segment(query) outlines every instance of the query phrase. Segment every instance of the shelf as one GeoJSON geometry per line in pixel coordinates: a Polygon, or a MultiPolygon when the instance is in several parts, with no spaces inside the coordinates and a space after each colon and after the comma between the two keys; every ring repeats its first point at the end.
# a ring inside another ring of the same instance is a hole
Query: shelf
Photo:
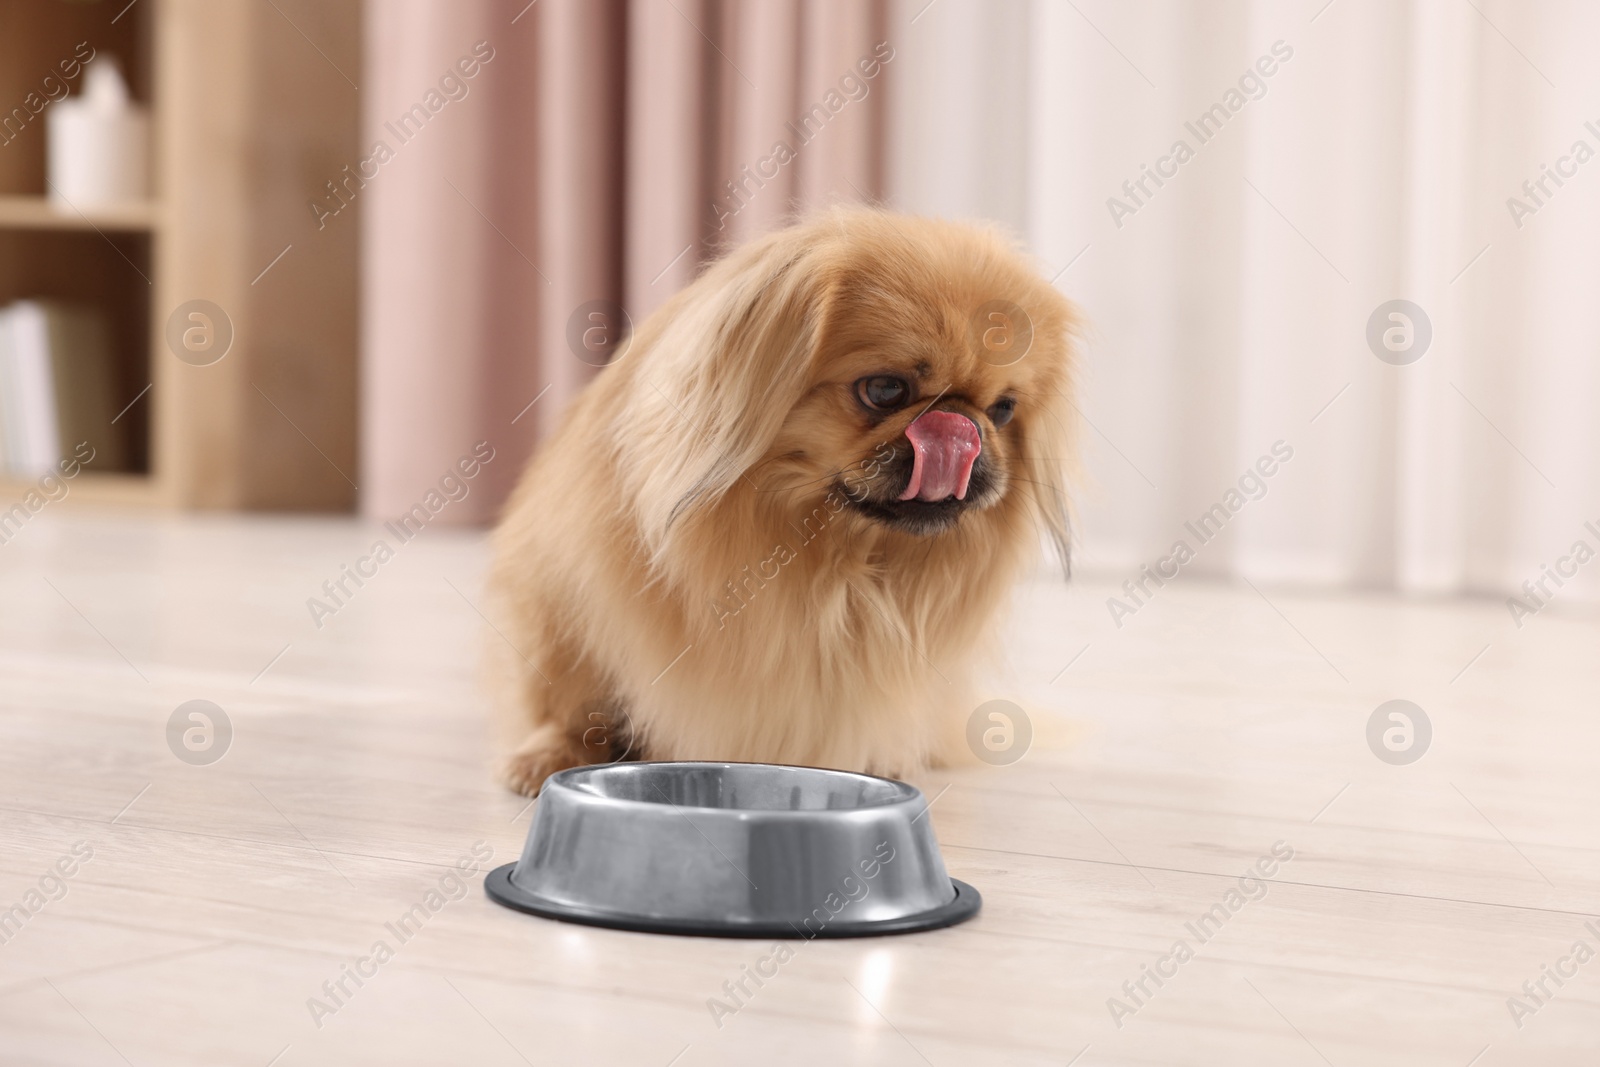
{"type": "MultiPolygon", "coordinates": [[[[83,503],[131,506],[155,506],[161,502],[160,488],[153,477],[141,474],[97,472],[84,470],[75,478],[63,480],[68,489],[67,496],[48,505],[83,503]]],[[[9,510],[13,504],[19,503],[28,492],[39,488],[38,479],[30,480],[0,471],[0,513],[9,510]]]]}
{"type": "Polygon", "coordinates": [[[0,196],[0,228],[82,231],[152,232],[157,228],[159,216],[158,205],[152,202],[93,208],[80,212],[57,204],[44,196],[0,196]]]}

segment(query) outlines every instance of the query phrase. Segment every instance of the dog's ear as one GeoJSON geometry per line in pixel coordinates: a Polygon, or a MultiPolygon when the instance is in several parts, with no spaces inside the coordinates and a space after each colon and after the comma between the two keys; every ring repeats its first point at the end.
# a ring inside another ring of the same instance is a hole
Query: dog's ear
{"type": "Polygon", "coordinates": [[[1039,326],[1040,342],[1050,350],[1050,362],[1062,370],[1031,399],[1018,421],[1021,425],[1019,465],[1033,508],[1034,517],[1059,559],[1066,577],[1071,577],[1071,503],[1067,485],[1076,472],[1072,460],[1076,453],[1076,409],[1072,402],[1079,330],[1073,308],[1055,293],[1039,326]]]}
{"type": "Polygon", "coordinates": [[[666,320],[654,337],[640,339],[645,350],[624,358],[636,358],[621,441],[623,473],[639,509],[638,519],[651,556],[660,557],[677,525],[726,495],[763,458],[791,409],[803,397],[811,377],[831,288],[819,254],[792,233],[779,233],[746,246],[712,268],[662,312],[666,320]]]}
{"type": "Polygon", "coordinates": [[[1069,495],[1066,487],[1067,465],[1071,436],[1060,408],[1066,407],[1066,403],[1053,400],[1023,426],[1020,458],[1035,516],[1060,561],[1066,576],[1070,578],[1072,545],[1069,495]]]}

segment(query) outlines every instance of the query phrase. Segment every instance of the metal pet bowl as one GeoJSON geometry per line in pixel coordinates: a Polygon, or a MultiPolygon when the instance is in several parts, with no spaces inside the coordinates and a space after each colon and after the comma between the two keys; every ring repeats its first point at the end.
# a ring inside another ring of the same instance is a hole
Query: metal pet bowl
{"type": "Polygon", "coordinates": [[[629,930],[692,935],[765,938],[854,937],[935,929],[960,922],[978,913],[982,899],[973,887],[948,877],[919,790],[903,782],[848,772],[782,765],[696,762],[646,762],[588,766],[561,771],[546,780],[520,861],[494,869],[485,880],[487,895],[502,905],[548,918],[629,930]]]}

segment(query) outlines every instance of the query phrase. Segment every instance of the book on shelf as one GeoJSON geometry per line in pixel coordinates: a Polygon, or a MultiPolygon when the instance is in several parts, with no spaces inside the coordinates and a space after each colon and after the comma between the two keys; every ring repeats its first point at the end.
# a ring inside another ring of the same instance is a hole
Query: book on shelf
{"type": "Polygon", "coordinates": [[[53,471],[84,441],[94,448],[96,470],[124,470],[126,453],[123,431],[115,422],[112,335],[105,314],[90,305],[28,298],[0,308],[0,463],[9,476],[31,480],[53,471]]]}

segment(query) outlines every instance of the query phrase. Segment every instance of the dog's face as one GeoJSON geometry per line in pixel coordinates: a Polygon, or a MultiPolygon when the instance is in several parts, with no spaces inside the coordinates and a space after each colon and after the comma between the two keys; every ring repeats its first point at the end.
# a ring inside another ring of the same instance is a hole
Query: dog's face
{"type": "Polygon", "coordinates": [[[864,242],[835,277],[807,387],[757,469],[762,488],[789,492],[799,514],[813,509],[819,494],[884,528],[922,537],[940,536],[965,522],[1013,522],[1006,504],[1049,465],[1061,465],[1056,442],[1067,388],[1067,303],[1012,254],[999,255],[992,241],[963,240],[935,229],[934,240],[912,240],[909,247],[864,242]]]}

